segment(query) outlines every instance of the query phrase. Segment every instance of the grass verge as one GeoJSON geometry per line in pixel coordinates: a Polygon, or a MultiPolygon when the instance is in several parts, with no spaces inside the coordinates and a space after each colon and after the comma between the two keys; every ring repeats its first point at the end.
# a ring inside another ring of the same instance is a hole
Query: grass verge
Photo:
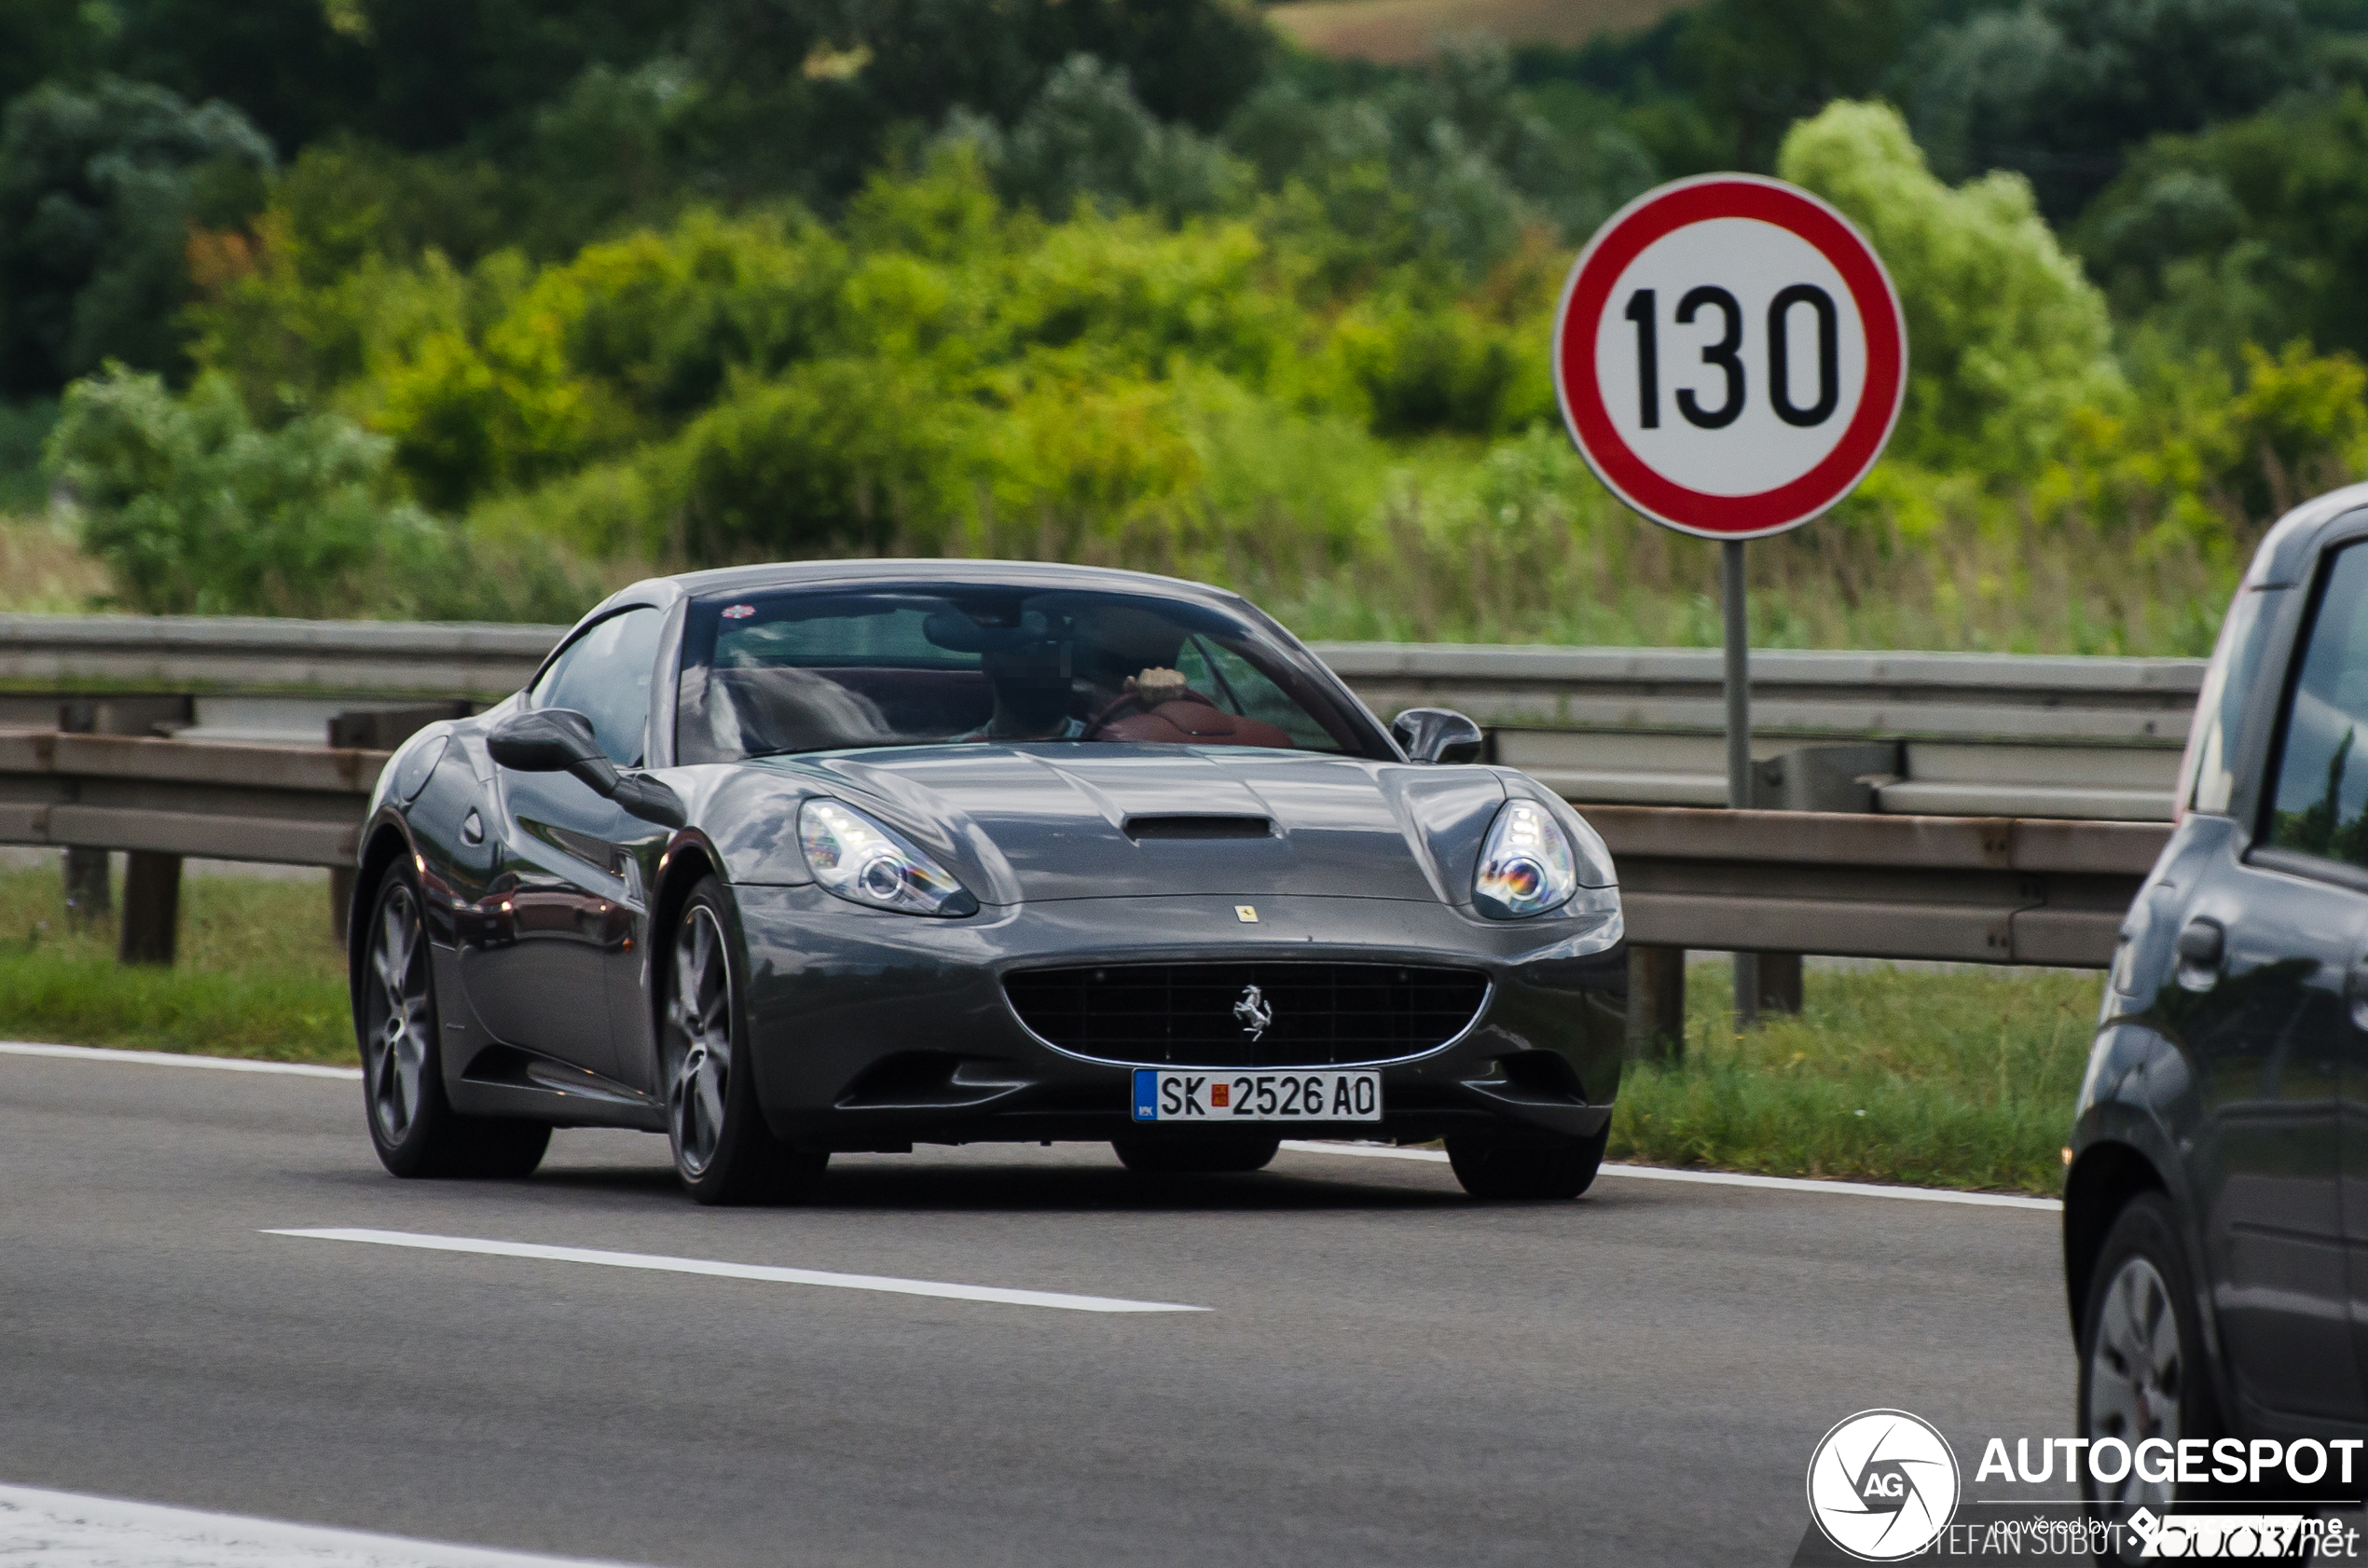
{"type": "Polygon", "coordinates": [[[116,961],[117,926],[112,917],[77,929],[66,917],[60,870],[0,870],[0,1037],[284,1060],[355,1064],[342,955],[328,930],[328,896],[324,884],[228,877],[186,878],[182,893],[179,962],[171,969],[120,965],[116,961]]]}
{"type": "Polygon", "coordinates": [[[1882,968],[1807,975],[1803,1012],[1739,1036],[1732,1026],[1730,970],[1718,964],[1696,966],[1687,975],[1689,1037],[1679,1066],[1631,1066],[1621,1086],[1610,1148],[1613,1159],[1782,1175],[2055,1194],[2061,1189],[2061,1152],[2092,1036],[2102,976],[2066,971],[1937,972],[1882,968]]]}

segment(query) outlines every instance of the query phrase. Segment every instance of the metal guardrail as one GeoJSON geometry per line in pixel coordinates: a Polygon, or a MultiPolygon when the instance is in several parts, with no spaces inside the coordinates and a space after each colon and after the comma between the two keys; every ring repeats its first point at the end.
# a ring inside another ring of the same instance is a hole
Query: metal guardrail
{"type": "Polygon", "coordinates": [[[252,617],[62,616],[0,614],[0,688],[21,690],[158,691],[240,695],[281,694],[316,696],[459,697],[491,702],[518,689],[566,628],[547,626],[298,620],[252,617]]]}
{"type": "Polygon", "coordinates": [[[96,735],[0,731],[0,843],[348,868],[358,860],[358,833],[369,795],[390,752],[276,748],[96,735]]]}
{"type": "MultiPolygon", "coordinates": [[[[2085,967],[2109,964],[2120,917],[2169,832],[2150,824],[1591,805],[1587,815],[1605,838],[1619,870],[1631,942],[1641,945],[2085,967]]],[[[363,809],[388,752],[0,731],[0,842],[342,867],[354,864],[363,809]]]]}
{"type": "MultiPolygon", "coordinates": [[[[1755,751],[1766,763],[1804,745],[1881,742],[1894,749],[1865,768],[1865,805],[1879,813],[2164,820],[2203,667],[2201,660],[1762,651],[1753,657],[1755,751]]],[[[522,685],[563,627],[284,621],[279,619],[0,616],[0,724],[46,724],[61,693],[132,692],[186,694],[185,738],[320,745],[328,717],[364,706],[427,697],[489,703],[522,685]]],[[[1337,643],[1316,649],[1379,713],[1424,704],[1460,708],[1490,728],[1495,760],[1525,769],[1576,803],[1717,806],[1726,804],[1718,653],[1711,650],[1583,649],[1337,643]]],[[[1768,804],[1801,805],[1776,791],[1768,804]]]]}
{"type": "Polygon", "coordinates": [[[1585,813],[1613,851],[1631,942],[1646,946],[2087,968],[2109,966],[2123,916],[2171,831],[2167,824],[1988,818],[1921,817],[1594,805],[1585,813]]]}

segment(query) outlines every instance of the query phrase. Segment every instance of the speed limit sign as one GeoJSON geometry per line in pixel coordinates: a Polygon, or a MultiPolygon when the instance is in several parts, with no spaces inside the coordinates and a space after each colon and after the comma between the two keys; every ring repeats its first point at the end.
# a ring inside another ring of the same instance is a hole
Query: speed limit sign
{"type": "Polygon", "coordinates": [[[1897,295],[1872,247],[1834,208],[1797,187],[1757,176],[1726,173],[1678,181],[1639,197],[1600,228],[1574,265],[1556,322],[1552,365],[1562,410],[1577,447],[1602,481],[1635,511],[1672,529],[1735,542],[1780,533],[1812,519],[1848,494],[1878,459],[1897,418],[1906,386],[1906,334],[1897,295]]]}

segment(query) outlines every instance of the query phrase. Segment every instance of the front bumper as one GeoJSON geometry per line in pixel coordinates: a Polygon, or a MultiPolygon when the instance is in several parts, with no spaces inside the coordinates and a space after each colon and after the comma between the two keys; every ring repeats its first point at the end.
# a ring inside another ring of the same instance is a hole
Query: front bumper
{"type": "Polygon", "coordinates": [[[1480,1013],[1456,1039],[1419,1056],[1382,1063],[1383,1121],[1259,1123],[1270,1134],[1420,1141],[1475,1131],[1504,1138],[1592,1135],[1608,1121],[1623,1059],[1626,953],[1616,893],[1582,891],[1584,902],[1531,921],[1494,922],[1439,904],[1395,900],[1305,896],[1260,900],[1257,925],[1242,924],[1231,901],[1204,897],[1068,900],[988,909],[964,920],[929,919],[865,910],[810,887],[740,886],[733,889],[748,954],[749,1034],[760,1102],[777,1134],[810,1148],[897,1150],[917,1142],[1102,1140],[1155,1131],[1129,1118],[1132,1064],[1082,1058],[1050,1045],[1025,1026],[1004,997],[1003,973],[1045,965],[1227,959],[1413,962],[1479,969],[1492,983],[1480,1013]]]}

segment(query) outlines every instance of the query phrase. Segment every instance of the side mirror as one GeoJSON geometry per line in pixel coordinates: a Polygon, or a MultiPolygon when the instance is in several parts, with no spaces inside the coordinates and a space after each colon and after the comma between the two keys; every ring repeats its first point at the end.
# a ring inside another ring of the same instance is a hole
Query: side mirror
{"type": "Polygon", "coordinates": [[[1466,763],[1479,760],[1484,746],[1484,736],[1480,726],[1466,715],[1447,709],[1418,708],[1402,711],[1391,723],[1391,734],[1413,762],[1430,763],[1466,763]]]}
{"type": "Polygon", "coordinates": [[[629,814],[669,829],[679,829],[686,825],[687,814],[675,791],[661,780],[639,773],[622,776],[612,797],[618,805],[629,814]]]}
{"type": "Polygon", "coordinates": [[[488,751],[499,765],[519,772],[571,772],[603,796],[613,795],[619,777],[614,765],[599,746],[591,721],[581,712],[560,708],[539,708],[516,712],[498,724],[487,736],[488,751]]]}
{"type": "Polygon", "coordinates": [[[568,772],[630,814],[668,828],[683,827],[688,818],[677,794],[662,781],[640,774],[623,775],[599,747],[590,720],[579,712],[559,708],[520,711],[501,722],[487,736],[488,752],[499,765],[519,772],[568,772]]]}

